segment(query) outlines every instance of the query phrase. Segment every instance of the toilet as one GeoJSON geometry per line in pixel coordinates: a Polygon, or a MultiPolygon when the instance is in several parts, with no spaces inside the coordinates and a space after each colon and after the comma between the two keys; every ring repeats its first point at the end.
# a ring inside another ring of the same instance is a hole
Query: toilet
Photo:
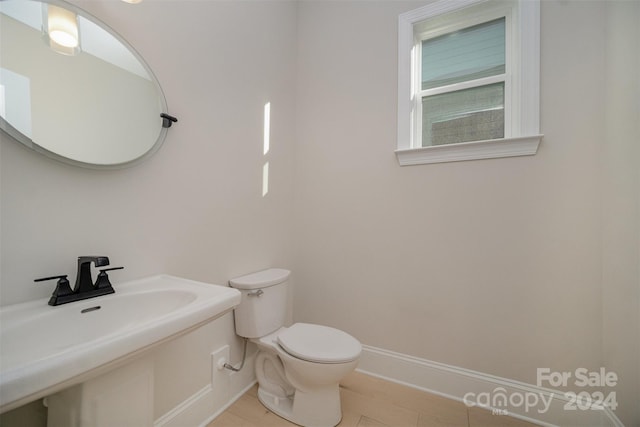
{"type": "Polygon", "coordinates": [[[343,331],[326,326],[304,323],[297,323],[285,328],[287,308],[287,288],[289,284],[290,270],[273,268],[230,280],[230,286],[239,290],[242,295],[240,304],[234,310],[236,334],[257,344],[259,350],[255,363],[255,371],[258,382],[258,398],[263,405],[276,414],[298,425],[313,427],[336,426],[342,418],[339,389],[339,382],[356,367],[362,348],[359,341],[343,331]]]}

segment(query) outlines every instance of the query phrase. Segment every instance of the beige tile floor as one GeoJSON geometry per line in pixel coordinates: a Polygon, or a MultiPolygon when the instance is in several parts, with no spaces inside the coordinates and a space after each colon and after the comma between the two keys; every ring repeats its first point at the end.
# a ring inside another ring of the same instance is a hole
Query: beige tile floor
{"type": "MultiPolygon", "coordinates": [[[[446,426],[455,427],[461,426],[470,427],[531,427],[535,425],[511,417],[495,415],[488,411],[477,408],[469,408],[462,403],[362,374],[354,371],[341,382],[341,393],[343,417],[339,426],[344,427],[442,427],[446,426]]],[[[223,413],[207,426],[210,427],[290,427],[295,425],[270,412],[258,401],[256,385],[223,413]]]]}

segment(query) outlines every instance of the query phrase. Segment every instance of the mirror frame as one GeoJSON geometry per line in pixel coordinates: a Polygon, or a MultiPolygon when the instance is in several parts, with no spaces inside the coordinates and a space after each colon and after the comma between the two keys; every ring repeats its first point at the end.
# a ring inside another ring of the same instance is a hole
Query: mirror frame
{"type": "MultiPolygon", "coordinates": [[[[91,169],[105,170],[126,168],[139,164],[150,157],[157,152],[164,142],[166,138],[168,127],[163,125],[164,120],[159,117],[160,132],[156,140],[149,150],[142,155],[134,159],[122,163],[106,164],[95,164],[81,161],[65,157],[49,150],[41,146],[30,138],[20,132],[2,117],[0,115],[0,129],[10,137],[18,142],[31,149],[52,159],[71,165],[91,169]]],[[[166,99],[163,91],[157,78],[150,67],[144,59],[132,45],[112,28],[108,25],[99,19],[83,9],[63,0],[36,0],[41,3],[45,3],[63,7],[92,22],[100,27],[107,32],[119,42],[123,44],[140,63],[148,74],[153,83],[158,95],[161,108],[161,113],[167,113],[168,109],[166,99]]]]}

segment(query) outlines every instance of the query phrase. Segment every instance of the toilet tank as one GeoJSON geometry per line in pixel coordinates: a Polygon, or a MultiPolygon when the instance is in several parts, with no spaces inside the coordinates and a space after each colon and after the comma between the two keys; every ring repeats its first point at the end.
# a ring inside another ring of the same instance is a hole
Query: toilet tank
{"type": "Polygon", "coordinates": [[[270,334],[285,325],[287,310],[287,295],[288,279],[290,275],[290,270],[273,268],[236,278],[229,281],[230,286],[237,289],[241,292],[241,303],[234,309],[235,327],[237,335],[248,338],[257,338],[270,334]]]}

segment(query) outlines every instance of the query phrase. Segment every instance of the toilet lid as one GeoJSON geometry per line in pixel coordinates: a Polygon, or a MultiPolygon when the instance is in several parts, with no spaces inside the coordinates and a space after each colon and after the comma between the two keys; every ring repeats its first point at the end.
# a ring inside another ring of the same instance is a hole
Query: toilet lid
{"type": "Polygon", "coordinates": [[[300,323],[296,323],[279,334],[277,339],[281,347],[288,353],[295,357],[312,362],[323,363],[342,363],[352,361],[358,358],[362,348],[360,342],[350,335],[340,330],[329,327],[319,325],[300,323]]]}

